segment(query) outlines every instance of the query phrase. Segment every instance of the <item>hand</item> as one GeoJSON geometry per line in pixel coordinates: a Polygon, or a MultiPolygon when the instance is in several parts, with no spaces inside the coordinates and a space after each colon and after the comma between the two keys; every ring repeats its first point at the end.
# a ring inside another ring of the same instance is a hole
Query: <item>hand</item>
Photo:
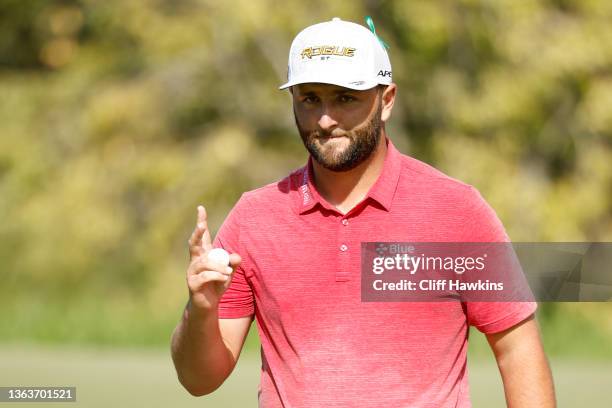
{"type": "Polygon", "coordinates": [[[198,206],[197,224],[188,242],[190,257],[190,264],[187,270],[187,284],[189,289],[190,301],[190,307],[209,312],[217,309],[220,298],[229,286],[233,272],[241,261],[241,257],[237,254],[230,254],[230,266],[224,265],[208,260],[207,255],[212,248],[211,238],[207,223],[207,216],[206,211],[203,206],[198,206]]]}

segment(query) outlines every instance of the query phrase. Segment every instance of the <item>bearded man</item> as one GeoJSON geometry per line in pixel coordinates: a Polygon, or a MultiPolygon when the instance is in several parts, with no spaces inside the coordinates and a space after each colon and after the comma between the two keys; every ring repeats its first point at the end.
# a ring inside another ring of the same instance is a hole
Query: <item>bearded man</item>
{"type": "Polygon", "coordinates": [[[397,91],[385,45],[371,29],[335,18],[306,28],[295,37],[289,55],[288,82],[280,87],[291,91],[296,126],[310,157],[307,164],[281,180],[243,194],[225,220],[213,243],[207,226],[205,208],[198,207],[198,222],[189,242],[191,261],[186,275],[190,298],[172,339],[172,355],[180,382],[192,395],[204,395],[217,389],[233,371],[252,321],[256,321],[261,343],[262,368],[258,401],[260,407],[470,407],[466,359],[469,325],[474,326],[486,335],[498,362],[509,407],[554,407],[553,383],[534,316],[535,302],[363,302],[361,296],[361,242],[508,242],[508,237],[499,219],[475,188],[451,178],[424,163],[400,153],[388,137],[385,126],[391,115],[397,91]],[[207,260],[207,253],[215,246],[230,251],[230,267],[207,260]]]}

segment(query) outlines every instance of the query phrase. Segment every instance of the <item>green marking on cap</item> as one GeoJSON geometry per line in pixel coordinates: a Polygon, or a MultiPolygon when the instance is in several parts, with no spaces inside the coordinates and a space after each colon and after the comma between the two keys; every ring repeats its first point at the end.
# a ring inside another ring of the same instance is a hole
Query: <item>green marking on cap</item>
{"type": "Polygon", "coordinates": [[[390,47],[378,36],[376,32],[375,27],[373,20],[371,16],[365,16],[365,21],[368,26],[372,32],[376,37],[380,43],[385,49],[389,49],[390,47]]]}

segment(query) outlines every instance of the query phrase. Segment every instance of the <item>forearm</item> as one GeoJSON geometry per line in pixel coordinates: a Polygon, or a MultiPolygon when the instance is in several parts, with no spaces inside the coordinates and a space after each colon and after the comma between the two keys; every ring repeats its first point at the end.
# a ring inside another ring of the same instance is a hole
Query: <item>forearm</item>
{"type": "Polygon", "coordinates": [[[171,347],[172,356],[179,380],[184,387],[193,395],[204,395],[212,392],[220,386],[233,370],[235,362],[232,354],[224,342],[220,332],[217,312],[204,313],[191,309],[188,304],[181,320],[173,333],[171,347]]]}
{"type": "Polygon", "coordinates": [[[498,364],[504,384],[504,389],[508,408],[525,407],[536,407],[540,408],[555,407],[555,403],[554,388],[552,376],[548,363],[543,352],[531,354],[520,353],[510,353],[498,359],[498,364]]]}
{"type": "Polygon", "coordinates": [[[532,316],[520,324],[504,332],[488,335],[488,340],[495,355],[502,378],[508,408],[523,408],[528,407],[547,408],[556,406],[553,381],[551,371],[542,344],[538,327],[532,316]]]}

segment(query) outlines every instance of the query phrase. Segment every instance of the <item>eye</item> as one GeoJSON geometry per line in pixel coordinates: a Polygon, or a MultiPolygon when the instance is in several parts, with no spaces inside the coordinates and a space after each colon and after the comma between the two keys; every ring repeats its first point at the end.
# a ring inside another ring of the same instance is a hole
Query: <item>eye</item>
{"type": "Polygon", "coordinates": [[[302,98],[302,102],[306,104],[313,104],[318,102],[319,100],[317,96],[312,95],[308,95],[302,98]]]}
{"type": "Polygon", "coordinates": [[[338,100],[343,103],[348,103],[356,100],[356,98],[348,94],[342,94],[338,96],[338,100]]]}

